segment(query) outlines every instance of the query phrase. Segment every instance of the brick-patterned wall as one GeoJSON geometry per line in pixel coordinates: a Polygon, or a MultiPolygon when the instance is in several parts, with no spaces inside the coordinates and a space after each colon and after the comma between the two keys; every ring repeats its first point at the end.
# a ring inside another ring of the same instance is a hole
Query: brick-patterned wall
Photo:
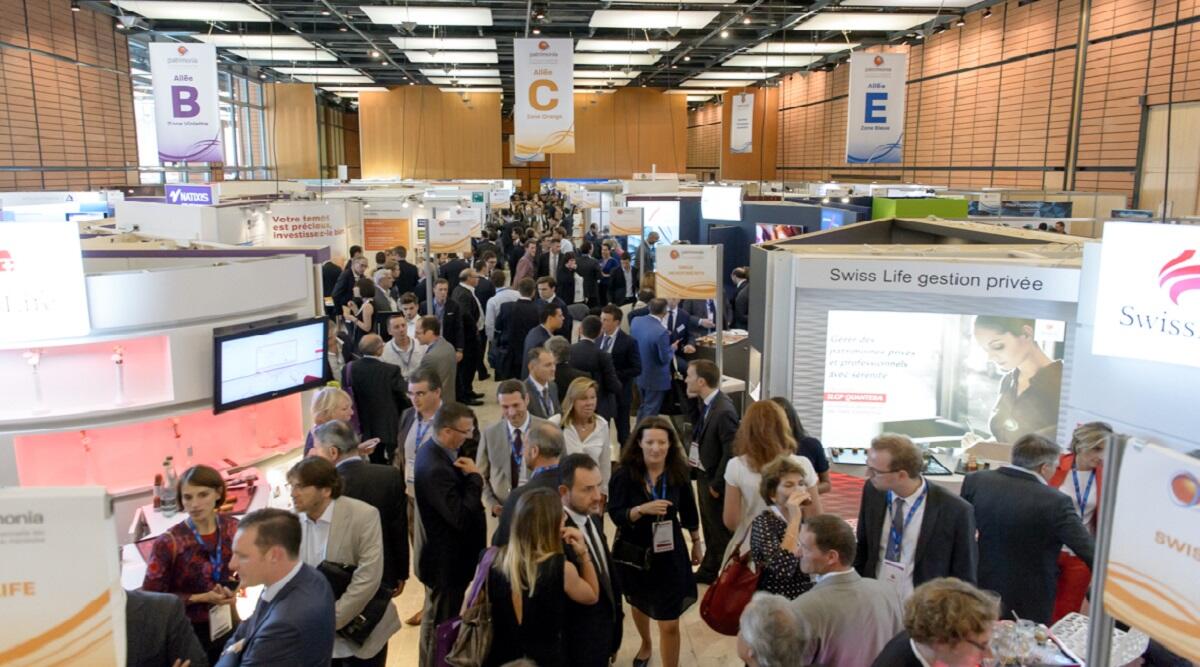
{"type": "Polygon", "coordinates": [[[720,166],[722,122],[722,106],[717,103],[709,103],[689,112],[687,134],[688,140],[687,163],[687,171],[698,176],[708,172],[719,172],[720,166]]]}
{"type": "Polygon", "coordinates": [[[112,18],[86,10],[72,13],[69,0],[0,0],[0,85],[5,93],[0,100],[0,169],[0,190],[86,189],[137,182],[136,172],[119,169],[137,166],[137,149],[126,37],[114,31],[112,18]]]}

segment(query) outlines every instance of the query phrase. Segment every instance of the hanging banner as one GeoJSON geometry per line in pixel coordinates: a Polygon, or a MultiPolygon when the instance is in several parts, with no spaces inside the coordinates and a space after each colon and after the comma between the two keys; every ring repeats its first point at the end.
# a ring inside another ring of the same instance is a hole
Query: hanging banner
{"type": "Polygon", "coordinates": [[[0,562],[4,562],[4,576],[0,586],[0,646],[0,661],[5,664],[38,665],[60,664],[114,666],[125,664],[125,597],[120,585],[120,560],[111,502],[101,486],[65,488],[41,487],[19,488],[11,487],[0,490],[0,562]],[[78,557],[80,545],[88,545],[88,558],[78,557]]]}
{"type": "Polygon", "coordinates": [[[615,236],[630,236],[641,237],[643,233],[644,208],[638,207],[612,207],[610,217],[610,233],[615,236]]]}
{"type": "Polygon", "coordinates": [[[574,153],[573,40],[569,39],[514,39],[515,89],[515,133],[513,139],[515,155],[523,158],[556,153],[574,153]]]}
{"type": "Polygon", "coordinates": [[[718,246],[687,245],[660,245],[655,248],[655,280],[656,296],[660,298],[701,299],[717,298],[720,272],[718,246]]]}
{"type": "Polygon", "coordinates": [[[43,221],[39,222],[0,222],[0,344],[51,338],[66,338],[86,335],[91,331],[78,225],[72,221],[43,221]]]}
{"type": "Polygon", "coordinates": [[[1121,465],[1112,526],[1109,558],[1105,570],[1104,607],[1115,617],[1145,632],[1175,652],[1193,661],[1200,661],[1200,577],[1196,574],[1200,561],[1200,460],[1157,445],[1134,443],[1126,447],[1121,465]]]}
{"type": "Polygon", "coordinates": [[[905,115],[907,54],[854,52],[851,56],[846,155],[846,163],[897,163],[901,162],[905,115]]]}
{"type": "Polygon", "coordinates": [[[478,224],[476,215],[469,208],[461,212],[450,211],[446,212],[438,211],[434,222],[431,228],[430,245],[431,251],[436,254],[447,253],[459,254],[471,249],[472,231],[478,224]]]}
{"type": "Polygon", "coordinates": [[[747,154],[753,152],[753,127],[754,93],[740,93],[732,96],[731,119],[729,142],[730,152],[736,154],[747,154]]]}
{"type": "Polygon", "coordinates": [[[224,162],[222,143],[222,127],[219,115],[216,55],[216,48],[210,44],[156,43],[149,44],[156,120],[156,135],[159,157],[161,162],[224,162]]]}

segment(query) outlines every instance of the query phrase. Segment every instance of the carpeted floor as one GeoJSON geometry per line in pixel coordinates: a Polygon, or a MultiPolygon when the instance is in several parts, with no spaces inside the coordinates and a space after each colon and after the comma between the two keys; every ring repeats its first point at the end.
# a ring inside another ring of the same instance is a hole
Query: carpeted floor
{"type": "Polygon", "coordinates": [[[857,520],[861,499],[862,489],[866,480],[857,477],[830,471],[832,490],[828,493],[821,496],[822,505],[825,512],[839,516],[854,526],[857,520]]]}

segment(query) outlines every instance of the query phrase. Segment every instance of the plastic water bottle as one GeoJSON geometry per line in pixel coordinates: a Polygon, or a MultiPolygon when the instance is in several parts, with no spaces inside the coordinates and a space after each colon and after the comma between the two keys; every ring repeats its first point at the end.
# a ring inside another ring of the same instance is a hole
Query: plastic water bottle
{"type": "Polygon", "coordinates": [[[177,494],[177,478],[173,464],[173,457],[169,456],[164,460],[163,467],[163,479],[164,483],[161,495],[161,506],[164,516],[173,516],[179,509],[177,494]]]}

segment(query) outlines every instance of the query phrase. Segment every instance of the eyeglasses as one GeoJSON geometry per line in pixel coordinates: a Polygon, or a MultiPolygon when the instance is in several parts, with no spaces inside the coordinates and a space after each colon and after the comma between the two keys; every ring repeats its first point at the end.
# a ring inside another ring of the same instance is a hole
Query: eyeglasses
{"type": "Polygon", "coordinates": [[[408,391],[407,396],[411,398],[422,398],[430,394],[430,391],[408,391]]]}
{"type": "Polygon", "coordinates": [[[890,474],[898,471],[888,470],[883,470],[875,468],[867,463],[866,467],[868,472],[868,476],[881,475],[890,474]]]}
{"type": "Polygon", "coordinates": [[[469,437],[474,434],[475,428],[470,426],[467,430],[462,430],[452,427],[447,427],[449,429],[467,437],[469,437]]]}
{"type": "Polygon", "coordinates": [[[992,655],[992,650],[989,644],[980,642],[966,638],[961,639],[975,648],[985,655],[992,655]]]}

